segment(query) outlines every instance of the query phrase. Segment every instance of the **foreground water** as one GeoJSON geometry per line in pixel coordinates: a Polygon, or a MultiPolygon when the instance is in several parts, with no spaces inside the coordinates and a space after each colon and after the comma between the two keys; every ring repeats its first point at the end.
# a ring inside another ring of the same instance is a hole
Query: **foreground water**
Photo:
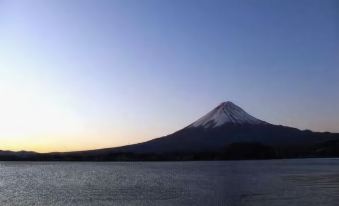
{"type": "Polygon", "coordinates": [[[84,162],[0,162],[0,206],[30,205],[121,205],[231,205],[279,206],[292,205],[304,206],[320,205],[338,205],[339,199],[339,159],[301,159],[297,160],[238,161],[198,162],[146,162],[124,163],[112,162],[108,163],[84,162]]]}

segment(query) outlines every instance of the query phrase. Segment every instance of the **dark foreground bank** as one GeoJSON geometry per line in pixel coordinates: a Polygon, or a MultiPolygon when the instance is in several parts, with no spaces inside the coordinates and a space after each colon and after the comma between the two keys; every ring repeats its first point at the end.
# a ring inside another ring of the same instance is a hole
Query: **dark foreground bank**
{"type": "Polygon", "coordinates": [[[78,152],[56,153],[15,152],[5,151],[0,151],[0,161],[183,161],[206,160],[244,160],[275,159],[298,158],[314,158],[335,157],[339,157],[339,141],[328,141],[322,143],[305,147],[300,146],[288,147],[274,147],[258,143],[235,143],[228,145],[217,151],[205,152],[187,152],[165,153],[135,153],[123,152],[107,149],[87,151],[78,152]]]}

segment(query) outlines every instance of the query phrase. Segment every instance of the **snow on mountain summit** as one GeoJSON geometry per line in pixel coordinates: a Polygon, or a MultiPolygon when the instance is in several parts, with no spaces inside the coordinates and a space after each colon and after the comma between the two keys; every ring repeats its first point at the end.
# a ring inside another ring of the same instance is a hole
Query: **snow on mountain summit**
{"type": "Polygon", "coordinates": [[[267,124],[267,123],[252,116],[247,113],[241,108],[233,103],[229,101],[222,103],[214,109],[187,127],[197,127],[212,128],[224,125],[225,124],[250,124],[254,125],[263,124],[267,124]]]}

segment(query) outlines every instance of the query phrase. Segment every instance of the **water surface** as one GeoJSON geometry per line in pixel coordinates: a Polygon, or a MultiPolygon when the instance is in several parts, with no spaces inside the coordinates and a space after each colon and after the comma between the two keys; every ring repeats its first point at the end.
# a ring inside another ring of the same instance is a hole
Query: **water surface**
{"type": "Polygon", "coordinates": [[[298,160],[233,161],[189,162],[0,162],[0,205],[6,206],[25,205],[50,205],[54,206],[61,205],[149,205],[218,205],[283,206],[287,205],[310,206],[327,206],[338,205],[339,199],[339,159],[300,159],[298,160]]]}

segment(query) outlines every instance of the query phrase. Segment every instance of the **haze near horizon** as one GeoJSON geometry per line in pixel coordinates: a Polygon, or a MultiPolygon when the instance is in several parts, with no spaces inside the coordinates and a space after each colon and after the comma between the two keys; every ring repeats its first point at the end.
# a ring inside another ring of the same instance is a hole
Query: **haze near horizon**
{"type": "Polygon", "coordinates": [[[172,133],[188,125],[224,101],[232,101],[255,117],[271,123],[318,131],[339,132],[339,34],[338,30],[339,4],[334,0],[300,0],[272,1],[266,0],[188,1],[142,1],[130,0],[124,1],[36,0],[30,1],[0,0],[0,110],[0,150],[31,150],[41,152],[83,150],[110,147],[140,142],[172,133]]]}

